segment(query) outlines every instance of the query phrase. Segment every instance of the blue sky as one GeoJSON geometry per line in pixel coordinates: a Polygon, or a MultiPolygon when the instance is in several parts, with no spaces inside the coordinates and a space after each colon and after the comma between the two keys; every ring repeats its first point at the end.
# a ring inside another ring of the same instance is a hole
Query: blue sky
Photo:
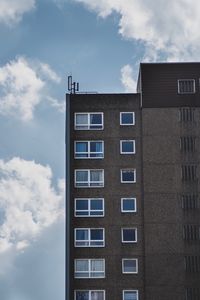
{"type": "Polygon", "coordinates": [[[0,237],[0,300],[64,300],[64,180],[65,158],[64,132],[65,110],[65,94],[67,90],[67,76],[72,74],[74,79],[79,82],[81,91],[114,92],[134,92],[140,61],[199,61],[200,41],[200,5],[194,0],[161,1],[137,0],[0,0],[0,38],[1,42],[0,61],[0,237]]]}

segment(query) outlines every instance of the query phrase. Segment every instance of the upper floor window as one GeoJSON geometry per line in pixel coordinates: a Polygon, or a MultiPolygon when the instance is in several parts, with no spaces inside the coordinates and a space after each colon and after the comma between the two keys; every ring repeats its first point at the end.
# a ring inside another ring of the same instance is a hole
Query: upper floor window
{"type": "Polygon", "coordinates": [[[136,170],[134,169],[121,169],[121,183],[135,183],[136,181],[136,170]]]}
{"type": "Polygon", "coordinates": [[[120,143],[120,153],[123,154],[135,154],[135,140],[121,140],[120,143]]]}
{"type": "Polygon", "coordinates": [[[136,198],[121,198],[121,212],[126,213],[136,212],[137,208],[136,210],[136,198]]]}
{"type": "Polygon", "coordinates": [[[134,274],[138,273],[138,259],[129,258],[127,259],[122,259],[122,273],[127,274],[134,274]]]}
{"type": "Polygon", "coordinates": [[[138,297],[138,290],[123,290],[123,300],[136,300],[140,299],[138,297]]]}
{"type": "Polygon", "coordinates": [[[135,125],[135,113],[133,112],[120,112],[120,125],[135,125]]]}
{"type": "Polygon", "coordinates": [[[92,112],[90,113],[75,113],[75,130],[102,130],[103,128],[103,113],[101,112],[92,112]]]}
{"type": "Polygon", "coordinates": [[[122,243],[136,243],[137,241],[137,228],[122,228],[121,235],[122,233],[122,243]]]}
{"type": "Polygon", "coordinates": [[[105,242],[104,233],[104,229],[102,228],[76,228],[75,231],[75,247],[104,247],[105,242]]]}
{"type": "Polygon", "coordinates": [[[76,290],[75,293],[75,300],[105,300],[105,291],[103,290],[76,290]]]}
{"type": "Polygon", "coordinates": [[[95,159],[104,157],[104,142],[102,141],[75,141],[75,158],[78,159],[94,158],[95,159]]]}
{"type": "Polygon", "coordinates": [[[75,259],[75,278],[104,278],[105,276],[105,260],[103,259],[75,259]]]}
{"type": "Polygon", "coordinates": [[[179,79],[178,82],[178,93],[181,94],[191,94],[195,93],[195,80],[193,79],[179,79]]]}
{"type": "Polygon", "coordinates": [[[94,169],[90,170],[80,169],[79,170],[75,170],[75,187],[81,188],[88,187],[103,187],[104,185],[104,170],[98,170],[94,169]]]}
{"type": "Polygon", "coordinates": [[[104,215],[104,199],[102,198],[78,198],[76,199],[75,200],[75,217],[103,217],[104,215]]]}

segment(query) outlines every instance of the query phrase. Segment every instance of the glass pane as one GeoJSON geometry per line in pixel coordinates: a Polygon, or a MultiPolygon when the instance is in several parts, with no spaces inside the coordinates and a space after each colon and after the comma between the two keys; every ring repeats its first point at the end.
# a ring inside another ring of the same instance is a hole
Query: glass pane
{"type": "Polygon", "coordinates": [[[77,291],[76,294],[76,300],[89,300],[89,291],[77,291]]]}
{"type": "Polygon", "coordinates": [[[126,152],[130,153],[133,153],[133,149],[134,151],[133,146],[133,142],[131,141],[123,141],[122,144],[122,152],[128,153],[126,152]]]}
{"type": "Polygon", "coordinates": [[[88,180],[88,172],[86,171],[77,171],[76,174],[76,181],[79,182],[77,181],[81,181],[84,182],[82,181],[87,182],[88,180]]]}
{"type": "Polygon", "coordinates": [[[91,271],[103,271],[104,265],[103,264],[103,260],[92,260],[91,263],[91,271]]]}
{"type": "Polygon", "coordinates": [[[91,142],[90,145],[90,151],[93,152],[102,152],[102,142],[91,142]]]}
{"type": "Polygon", "coordinates": [[[88,230],[86,229],[80,229],[76,230],[76,240],[88,240],[89,238],[88,234],[88,230]]]}
{"type": "Polygon", "coordinates": [[[88,200],[76,200],[76,210],[88,210],[88,200]]]}
{"type": "Polygon", "coordinates": [[[121,116],[121,123],[124,124],[133,124],[133,113],[122,113],[121,116]]]}
{"type": "Polygon", "coordinates": [[[88,152],[88,143],[86,142],[76,142],[76,152],[88,152]]]}
{"type": "Polygon", "coordinates": [[[123,229],[123,241],[128,241],[126,242],[130,241],[134,241],[136,240],[135,229],[123,229]]]}
{"type": "Polygon", "coordinates": [[[133,199],[123,199],[123,211],[130,211],[128,210],[132,211],[135,211],[135,200],[133,199]]]}
{"type": "Polygon", "coordinates": [[[125,291],[124,294],[124,300],[137,300],[137,293],[134,291],[125,291]]]}
{"type": "Polygon", "coordinates": [[[90,117],[90,124],[102,124],[102,115],[100,114],[91,114],[90,117]]]}
{"type": "Polygon", "coordinates": [[[91,294],[91,300],[104,300],[104,292],[102,291],[92,291],[91,294]]]}
{"type": "Polygon", "coordinates": [[[88,115],[86,114],[76,114],[76,124],[78,125],[81,124],[79,125],[84,124],[88,124],[88,115]]]}
{"type": "Polygon", "coordinates": [[[101,181],[102,181],[102,174],[103,176],[102,171],[91,171],[90,174],[90,181],[96,181],[94,182],[101,181]]]}
{"type": "Polygon", "coordinates": [[[122,181],[124,181],[128,182],[133,181],[134,183],[135,180],[134,171],[122,171],[122,181]]]}
{"type": "Polygon", "coordinates": [[[103,201],[100,199],[94,199],[96,200],[91,200],[91,210],[102,210],[103,208],[103,201]]]}
{"type": "Polygon", "coordinates": [[[103,240],[103,229],[91,229],[91,240],[103,240]]]}
{"type": "Polygon", "coordinates": [[[75,270],[78,271],[89,271],[89,264],[88,260],[76,260],[75,263],[75,270]]]}
{"type": "Polygon", "coordinates": [[[136,272],[136,260],[124,260],[123,262],[124,268],[124,272],[136,272]]]}

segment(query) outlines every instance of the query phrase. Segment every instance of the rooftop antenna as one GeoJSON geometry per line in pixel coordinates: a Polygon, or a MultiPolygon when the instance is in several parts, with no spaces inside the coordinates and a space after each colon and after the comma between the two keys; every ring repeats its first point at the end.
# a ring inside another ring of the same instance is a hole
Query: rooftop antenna
{"type": "Polygon", "coordinates": [[[76,94],[77,91],[78,93],[79,89],[79,83],[72,80],[72,76],[70,76],[72,75],[68,76],[68,90],[70,93],[71,94],[76,94]]]}

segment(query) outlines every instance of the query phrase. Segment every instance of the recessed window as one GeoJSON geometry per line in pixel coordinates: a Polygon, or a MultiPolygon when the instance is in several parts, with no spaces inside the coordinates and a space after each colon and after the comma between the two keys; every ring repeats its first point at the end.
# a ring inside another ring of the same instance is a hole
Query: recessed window
{"type": "Polygon", "coordinates": [[[91,112],[93,113],[75,113],[75,130],[102,130],[103,128],[103,113],[95,113],[91,112]]]}
{"type": "Polygon", "coordinates": [[[104,145],[103,141],[75,141],[75,158],[78,159],[85,159],[87,158],[100,159],[104,157],[104,145]]]}
{"type": "Polygon", "coordinates": [[[104,247],[105,242],[104,233],[104,229],[102,228],[76,228],[75,231],[75,247],[104,247]]]}
{"type": "Polygon", "coordinates": [[[104,185],[104,170],[98,170],[94,169],[90,170],[86,170],[80,169],[82,170],[75,170],[75,187],[81,188],[84,187],[103,187],[104,185]]]}
{"type": "Polygon", "coordinates": [[[124,126],[129,125],[127,126],[131,125],[135,125],[135,113],[133,112],[120,112],[120,125],[126,125],[124,126]]]}
{"type": "Polygon", "coordinates": [[[139,300],[138,295],[138,290],[124,290],[123,293],[123,300],[139,300]]]}
{"type": "Polygon", "coordinates": [[[134,274],[138,273],[138,259],[122,259],[122,273],[130,274],[134,274]]]}
{"type": "Polygon", "coordinates": [[[103,217],[104,215],[104,199],[102,198],[79,198],[75,199],[75,216],[78,217],[103,217]]]}
{"type": "Polygon", "coordinates": [[[191,94],[195,93],[195,80],[193,79],[182,79],[178,80],[178,93],[181,94],[191,94]]]}
{"type": "Polygon", "coordinates": [[[75,300],[105,300],[105,291],[103,290],[79,290],[75,291],[75,300]]]}
{"type": "Polygon", "coordinates": [[[105,260],[103,259],[75,259],[75,278],[104,278],[105,276],[105,260]]]}
{"type": "Polygon", "coordinates": [[[121,232],[122,236],[122,243],[136,243],[137,241],[137,228],[122,228],[121,232]]]}
{"type": "Polygon", "coordinates": [[[121,183],[135,183],[136,181],[136,170],[134,169],[121,169],[121,183]]]}
{"type": "Polygon", "coordinates": [[[121,140],[120,143],[120,153],[123,154],[135,154],[135,140],[121,140]]]}
{"type": "Polygon", "coordinates": [[[137,208],[136,210],[136,198],[121,198],[121,212],[126,213],[136,212],[137,208]]]}

